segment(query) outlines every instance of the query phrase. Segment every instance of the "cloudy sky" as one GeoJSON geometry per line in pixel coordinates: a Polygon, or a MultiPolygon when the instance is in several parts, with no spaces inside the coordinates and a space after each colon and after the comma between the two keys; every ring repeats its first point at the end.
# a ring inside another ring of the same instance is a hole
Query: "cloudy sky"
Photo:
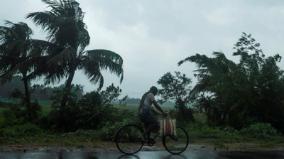
{"type": "MultiPolygon", "coordinates": [[[[278,53],[284,56],[284,46],[282,45],[284,41],[284,1],[278,0],[197,0],[79,0],[81,7],[85,13],[85,19],[91,38],[91,42],[87,49],[96,49],[100,48],[112,50],[120,54],[124,60],[125,77],[123,83],[119,84],[119,78],[106,72],[105,75],[106,86],[113,82],[118,85],[123,89],[123,94],[133,97],[140,97],[152,85],[156,85],[156,81],[166,72],[181,71],[185,73],[192,78],[193,70],[196,68],[194,64],[187,63],[179,67],[177,66],[177,62],[188,56],[198,53],[209,55],[214,51],[221,51],[231,58],[232,50],[234,44],[238,39],[242,32],[251,33],[256,40],[261,43],[262,48],[267,55],[272,55],[278,53]]],[[[23,21],[28,23],[34,30],[34,38],[45,38],[45,34],[29,20],[24,19],[29,12],[48,10],[47,6],[39,0],[1,0],[0,13],[0,24],[3,25],[3,20],[9,20],[15,22],[23,21]]],[[[90,83],[83,73],[78,71],[73,82],[84,85],[85,91],[90,91],[96,88],[95,84],[90,83]]],[[[284,70],[284,62],[279,64],[284,70]]]]}

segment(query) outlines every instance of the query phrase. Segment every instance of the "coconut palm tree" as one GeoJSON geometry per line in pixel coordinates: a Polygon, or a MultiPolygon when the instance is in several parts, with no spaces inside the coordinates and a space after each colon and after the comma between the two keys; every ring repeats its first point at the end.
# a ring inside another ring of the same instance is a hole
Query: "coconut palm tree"
{"type": "Polygon", "coordinates": [[[17,23],[13,23],[9,21],[6,21],[5,26],[0,26],[0,75],[2,82],[8,81],[15,75],[21,75],[24,86],[24,104],[26,105],[27,115],[28,119],[32,119],[32,111],[29,86],[31,78],[28,77],[33,71],[34,69],[39,67],[39,63],[36,63],[37,59],[41,57],[46,47],[44,47],[48,42],[41,40],[31,39],[32,31],[26,23],[21,22],[17,23]]]}
{"type": "Polygon", "coordinates": [[[84,19],[84,14],[79,6],[79,3],[73,0],[41,0],[50,7],[50,10],[41,12],[36,12],[28,14],[27,18],[32,19],[36,24],[41,26],[48,34],[48,40],[58,47],[49,50],[50,57],[48,61],[46,72],[47,81],[54,82],[66,77],[65,88],[61,103],[61,107],[63,108],[68,100],[68,95],[71,89],[73,78],[77,69],[84,70],[85,74],[90,78],[90,81],[95,83],[99,82],[99,89],[103,86],[104,79],[101,70],[107,70],[121,77],[121,82],[123,78],[123,67],[122,69],[123,59],[117,53],[107,50],[100,49],[94,50],[85,50],[90,41],[90,37],[83,19],[84,19]]]}

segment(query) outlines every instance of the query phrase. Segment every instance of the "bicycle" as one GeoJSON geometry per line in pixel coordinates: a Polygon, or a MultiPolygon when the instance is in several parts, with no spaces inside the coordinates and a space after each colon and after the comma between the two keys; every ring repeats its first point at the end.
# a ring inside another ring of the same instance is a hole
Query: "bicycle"
{"type": "MultiPolygon", "coordinates": [[[[155,142],[155,139],[160,135],[158,134],[153,138],[148,138],[144,137],[147,136],[142,127],[136,124],[129,124],[120,128],[117,132],[114,139],[116,146],[120,152],[121,152],[128,155],[132,155],[140,151],[146,142],[149,146],[153,146],[155,142]]],[[[162,140],[162,143],[165,149],[170,153],[176,155],[180,154],[186,150],[188,146],[189,142],[189,138],[187,132],[181,127],[176,127],[176,134],[175,136],[171,135],[163,135],[161,136],[162,140]]]]}

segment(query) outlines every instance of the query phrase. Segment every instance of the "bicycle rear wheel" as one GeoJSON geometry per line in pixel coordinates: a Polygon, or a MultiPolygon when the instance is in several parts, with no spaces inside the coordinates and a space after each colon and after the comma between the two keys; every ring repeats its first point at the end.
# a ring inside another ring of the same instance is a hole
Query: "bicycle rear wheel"
{"type": "Polygon", "coordinates": [[[119,151],[125,154],[130,155],[134,154],[141,150],[142,146],[143,148],[144,142],[143,132],[142,130],[139,126],[135,125],[126,125],[119,129],[115,136],[115,142],[117,147],[119,151]]]}
{"type": "Polygon", "coordinates": [[[179,127],[177,127],[176,130],[176,135],[174,136],[169,135],[165,136],[163,136],[163,144],[166,150],[170,153],[175,155],[179,154],[183,152],[187,149],[189,142],[189,138],[187,133],[183,128],[179,127]]]}

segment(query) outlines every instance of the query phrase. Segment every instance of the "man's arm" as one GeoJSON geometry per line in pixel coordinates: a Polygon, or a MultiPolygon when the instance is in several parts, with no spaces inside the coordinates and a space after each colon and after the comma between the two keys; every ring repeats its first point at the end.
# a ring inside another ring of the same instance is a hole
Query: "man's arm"
{"type": "Polygon", "coordinates": [[[165,113],[155,99],[154,101],[153,99],[153,103],[155,108],[154,110],[158,110],[158,114],[159,113],[163,115],[165,115],[165,113]]]}

